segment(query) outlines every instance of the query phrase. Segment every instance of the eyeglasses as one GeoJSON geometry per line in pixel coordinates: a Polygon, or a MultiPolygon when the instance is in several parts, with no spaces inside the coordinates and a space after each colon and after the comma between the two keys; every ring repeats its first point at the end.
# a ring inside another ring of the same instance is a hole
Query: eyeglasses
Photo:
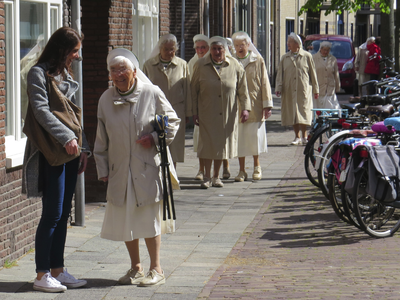
{"type": "Polygon", "coordinates": [[[204,50],[208,47],[204,46],[199,46],[194,48],[197,50],[201,50],[199,49],[204,50]]]}
{"type": "Polygon", "coordinates": [[[111,69],[111,73],[115,75],[121,73],[121,74],[125,74],[129,69],[125,68],[121,68],[119,69],[111,69]]]}

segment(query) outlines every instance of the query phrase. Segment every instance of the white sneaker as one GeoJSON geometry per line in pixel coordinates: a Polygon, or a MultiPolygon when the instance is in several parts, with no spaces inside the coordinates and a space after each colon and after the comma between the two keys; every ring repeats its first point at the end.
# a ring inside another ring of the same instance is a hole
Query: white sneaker
{"type": "Polygon", "coordinates": [[[295,138],[293,142],[291,142],[291,145],[302,145],[302,142],[301,138],[295,138]]]}
{"type": "Polygon", "coordinates": [[[163,284],[165,283],[165,279],[164,272],[161,274],[159,273],[155,270],[150,270],[147,274],[145,278],[137,285],[141,287],[149,286],[153,286],[163,284]]]}
{"type": "Polygon", "coordinates": [[[118,282],[119,284],[128,285],[132,285],[140,283],[145,277],[144,272],[144,270],[140,271],[130,268],[125,275],[120,278],[119,278],[118,282]]]}
{"type": "Polygon", "coordinates": [[[69,288],[74,288],[81,287],[87,284],[87,280],[77,279],[76,278],[67,272],[67,268],[65,268],[62,274],[61,272],[55,279],[59,281],[62,284],[68,287],[69,288]]]}
{"type": "Polygon", "coordinates": [[[45,292],[65,292],[67,289],[67,287],[61,284],[58,280],[51,276],[50,271],[42,276],[41,280],[35,279],[33,287],[34,290],[45,292]]]}
{"type": "Polygon", "coordinates": [[[304,144],[305,146],[308,142],[307,138],[301,138],[303,146],[304,144]]]}

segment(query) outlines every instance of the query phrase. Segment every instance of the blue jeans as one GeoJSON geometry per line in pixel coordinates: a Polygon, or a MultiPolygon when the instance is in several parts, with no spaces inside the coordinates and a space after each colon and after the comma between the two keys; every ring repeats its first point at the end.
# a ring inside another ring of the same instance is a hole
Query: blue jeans
{"type": "Polygon", "coordinates": [[[51,269],[64,267],[64,252],[67,230],[67,222],[70,214],[72,201],[77,179],[77,173],[79,165],[79,157],[61,166],[50,166],[45,158],[40,154],[43,161],[42,175],[43,181],[42,215],[37,229],[35,243],[35,250],[36,272],[43,272],[47,273],[51,269]]]}

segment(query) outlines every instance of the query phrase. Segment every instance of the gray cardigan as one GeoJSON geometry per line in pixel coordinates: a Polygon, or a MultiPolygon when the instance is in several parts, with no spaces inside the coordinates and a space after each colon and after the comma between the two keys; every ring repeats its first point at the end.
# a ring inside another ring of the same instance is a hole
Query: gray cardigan
{"type": "MultiPolygon", "coordinates": [[[[70,141],[77,138],[74,133],[57,119],[50,111],[48,103],[46,84],[46,73],[48,68],[48,64],[40,64],[31,68],[27,77],[27,90],[30,103],[36,119],[40,125],[64,146],[70,141]]],[[[27,140],[24,157],[23,175],[22,182],[22,193],[26,193],[28,197],[38,197],[42,196],[40,173],[41,169],[41,163],[39,159],[39,151],[28,138],[27,140]]],[[[65,71],[66,75],[66,79],[61,82],[61,75],[54,78],[59,82],[58,87],[62,93],[68,97],[71,101],[75,103],[75,93],[79,87],[78,83],[74,81],[70,75],[65,71]]],[[[90,153],[90,149],[88,143],[84,134],[82,135],[82,151],[90,153]]]]}

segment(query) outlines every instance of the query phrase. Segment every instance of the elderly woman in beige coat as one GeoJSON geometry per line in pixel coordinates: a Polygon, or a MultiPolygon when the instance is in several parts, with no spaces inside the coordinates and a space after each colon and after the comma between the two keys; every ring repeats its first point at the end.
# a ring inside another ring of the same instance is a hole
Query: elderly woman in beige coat
{"type": "Polygon", "coordinates": [[[127,273],[119,279],[119,284],[139,284],[139,286],[149,286],[163,284],[166,280],[160,264],[160,251],[162,227],[162,215],[163,189],[159,154],[156,147],[158,143],[158,135],[154,129],[154,120],[156,114],[168,115],[169,120],[166,137],[167,146],[173,141],[179,126],[180,121],[164,94],[158,87],[153,85],[139,69],[136,57],[127,49],[119,48],[111,51],[107,58],[107,63],[114,86],[105,91],[100,98],[98,108],[98,124],[94,149],[94,153],[99,181],[108,182],[106,199],[107,203],[101,234],[102,238],[117,241],[124,241],[128,250],[131,261],[131,266],[127,273]],[[146,276],[140,260],[139,251],[139,238],[144,238],[147,246],[150,258],[150,269],[146,276]]]}
{"type": "MultiPolygon", "coordinates": [[[[203,57],[209,50],[209,38],[202,34],[198,34],[193,37],[194,47],[196,53],[190,60],[188,64],[189,72],[191,77],[193,74],[193,70],[194,66],[198,59],[203,57]]],[[[199,158],[199,168],[198,172],[194,179],[203,181],[204,179],[205,168],[203,159],[199,158]]],[[[193,134],[193,152],[197,152],[198,143],[199,137],[199,127],[195,124],[193,134]]]]}
{"type": "Polygon", "coordinates": [[[214,169],[213,176],[211,180],[214,187],[222,187],[223,184],[219,177],[219,171],[223,159],[229,159],[237,156],[238,130],[238,125],[239,109],[241,109],[240,114],[240,118],[242,122],[246,122],[248,118],[251,107],[247,87],[245,71],[234,58],[224,55],[228,50],[225,38],[221,37],[214,37],[210,39],[210,53],[199,59],[194,68],[191,85],[193,104],[194,120],[199,126],[200,137],[198,149],[198,157],[205,159],[205,167],[206,171],[201,188],[207,188],[210,186],[211,168],[212,161],[214,160],[214,169]],[[241,108],[239,108],[238,102],[240,102],[241,108]]]}
{"type": "Polygon", "coordinates": [[[192,116],[192,104],[190,90],[190,81],[188,67],[186,61],[176,56],[175,54],[178,48],[177,39],[173,34],[168,34],[161,37],[150,59],[146,61],[143,67],[143,71],[151,81],[154,84],[160,87],[176,112],[181,121],[180,127],[175,139],[170,146],[171,155],[175,166],[177,162],[184,162],[185,138],[185,127],[189,117],[192,116]]]}
{"type": "Polygon", "coordinates": [[[302,42],[299,36],[292,32],[288,37],[287,44],[289,52],[282,56],[277,74],[275,92],[278,97],[282,96],[281,113],[281,122],[282,126],[293,126],[295,138],[291,145],[297,145],[306,144],[307,125],[311,125],[312,120],[313,96],[314,94],[314,99],[318,99],[319,91],[314,62],[312,55],[301,48],[302,42]]]}
{"type": "Polygon", "coordinates": [[[232,37],[233,43],[235,50],[234,56],[245,69],[249,94],[251,102],[251,109],[247,123],[239,123],[238,151],[240,171],[234,180],[239,182],[246,180],[248,175],[245,171],[245,156],[253,156],[254,166],[254,170],[252,176],[253,180],[259,180],[263,177],[259,158],[259,154],[267,152],[267,138],[265,124],[265,120],[271,116],[271,111],[273,104],[270,84],[267,71],[265,65],[264,60],[253,44],[248,34],[244,32],[237,32],[232,37]]]}
{"type": "Polygon", "coordinates": [[[358,74],[358,83],[359,95],[361,96],[363,95],[362,84],[368,81],[369,81],[370,77],[369,74],[364,73],[365,69],[368,59],[369,52],[367,48],[367,45],[370,40],[370,38],[368,38],[366,42],[359,46],[358,52],[356,56],[355,63],[355,70],[358,74]]]}
{"type": "Polygon", "coordinates": [[[340,107],[339,103],[337,99],[336,93],[340,91],[340,81],[338,67],[336,58],[330,54],[330,50],[332,46],[331,42],[325,41],[321,42],[319,51],[313,55],[316,71],[319,88],[319,98],[314,100],[314,108],[333,109],[339,109],[340,107]]]}

